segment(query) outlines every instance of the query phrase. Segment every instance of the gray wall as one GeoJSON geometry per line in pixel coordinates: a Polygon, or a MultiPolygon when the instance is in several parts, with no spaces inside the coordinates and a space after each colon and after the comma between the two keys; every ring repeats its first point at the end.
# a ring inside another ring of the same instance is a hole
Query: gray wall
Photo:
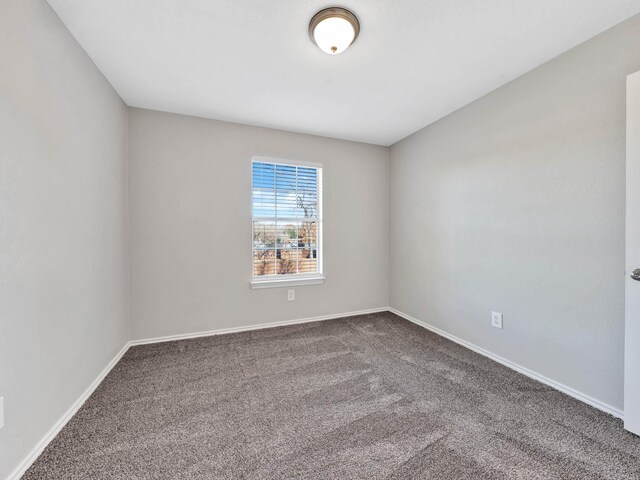
{"type": "Polygon", "coordinates": [[[640,16],[636,16],[407,138],[391,147],[391,306],[399,310],[619,409],[623,404],[625,150],[625,76],[640,69],[640,16]],[[504,312],[504,331],[490,327],[491,310],[504,312]]]}
{"type": "Polygon", "coordinates": [[[388,149],[381,147],[132,108],[129,119],[130,196],[131,228],[131,292],[133,339],[137,339],[251,325],[388,306],[388,149]],[[251,275],[251,160],[252,154],[323,163],[324,211],[325,284],[296,287],[296,300],[288,303],[286,288],[251,290],[249,283],[251,275]]]}
{"type": "Polygon", "coordinates": [[[46,4],[36,0],[10,0],[2,4],[0,28],[0,395],[5,396],[5,426],[0,432],[0,479],[9,474],[90,384],[130,337],[140,339],[391,306],[618,408],[622,408],[624,244],[624,195],[625,75],[640,69],[640,16],[631,19],[393,146],[386,148],[137,109],[127,108],[46,4]],[[250,290],[250,159],[253,154],[324,163],[325,285],[296,287],[297,301],[287,302],[285,289],[250,290]],[[489,319],[491,309],[505,313],[505,330],[491,329],[489,319]],[[131,255],[132,326],[129,322],[127,254],[131,255]],[[127,201],[130,195],[131,239],[128,251],[127,201]]]}
{"type": "Polygon", "coordinates": [[[46,3],[38,0],[7,0],[0,8],[0,396],[5,397],[5,427],[0,430],[0,478],[4,478],[16,467],[126,343],[129,338],[126,198],[127,108],[46,3]]]}

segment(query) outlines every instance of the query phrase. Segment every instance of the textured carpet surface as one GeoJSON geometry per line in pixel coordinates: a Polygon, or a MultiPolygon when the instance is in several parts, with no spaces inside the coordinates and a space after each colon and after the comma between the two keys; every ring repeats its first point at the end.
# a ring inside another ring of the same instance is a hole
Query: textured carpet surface
{"type": "Polygon", "coordinates": [[[623,430],[622,422],[387,312],[287,327],[135,347],[131,349],[25,475],[25,479],[231,479],[325,478],[330,479],[541,479],[640,478],[640,439],[623,430]]]}

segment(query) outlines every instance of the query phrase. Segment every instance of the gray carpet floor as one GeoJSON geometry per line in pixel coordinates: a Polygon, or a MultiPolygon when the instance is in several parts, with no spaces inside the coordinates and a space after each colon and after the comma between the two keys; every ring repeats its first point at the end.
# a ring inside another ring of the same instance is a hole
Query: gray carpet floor
{"type": "Polygon", "coordinates": [[[389,313],[382,313],[257,331],[135,347],[130,350],[25,475],[24,479],[278,479],[282,478],[337,479],[543,479],[640,478],[640,438],[624,431],[620,421],[389,313]]]}

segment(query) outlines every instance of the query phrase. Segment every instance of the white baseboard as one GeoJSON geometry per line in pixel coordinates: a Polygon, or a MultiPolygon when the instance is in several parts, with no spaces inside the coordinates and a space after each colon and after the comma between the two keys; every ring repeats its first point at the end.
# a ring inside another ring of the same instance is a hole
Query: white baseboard
{"type": "Polygon", "coordinates": [[[100,384],[106,376],[124,355],[131,346],[208,336],[225,334],[290,325],[307,323],[317,321],[388,311],[388,307],[320,316],[286,321],[232,328],[214,330],[131,341],[126,343],[120,351],[109,363],[93,382],[45,435],[27,456],[14,470],[9,476],[7,480],[19,480],[49,444],[75,414],[100,384]]]}
{"type": "Polygon", "coordinates": [[[124,355],[131,346],[226,334],[320,321],[359,315],[389,311],[409,321],[482,355],[531,378],[554,388],[574,398],[612,415],[619,418],[623,418],[622,411],[519,365],[448,333],[390,307],[383,307],[373,309],[350,312],[255,325],[214,330],[137,340],[127,342],[120,351],[109,363],[92,383],[47,433],[27,456],[9,476],[7,480],[19,480],[47,446],[80,408],[100,384],[106,376],[124,355]]]}
{"type": "Polygon", "coordinates": [[[14,470],[9,476],[7,480],[19,480],[49,444],[75,414],[100,384],[107,375],[125,354],[131,345],[127,342],[123,347],[108,364],[91,384],[45,435],[27,456],[14,470]]]}
{"type": "Polygon", "coordinates": [[[624,415],[623,411],[602,402],[598,400],[540,374],[508,360],[462,339],[390,307],[389,311],[413,323],[482,355],[518,372],[553,388],[589,405],[614,416],[623,419],[624,415]]]}
{"type": "Polygon", "coordinates": [[[242,332],[284,326],[334,319],[352,316],[368,314],[389,311],[389,307],[381,307],[379,308],[320,316],[276,322],[250,325],[251,326],[236,327],[174,335],[135,340],[129,342],[132,346],[172,341],[202,337],[242,332]]]}

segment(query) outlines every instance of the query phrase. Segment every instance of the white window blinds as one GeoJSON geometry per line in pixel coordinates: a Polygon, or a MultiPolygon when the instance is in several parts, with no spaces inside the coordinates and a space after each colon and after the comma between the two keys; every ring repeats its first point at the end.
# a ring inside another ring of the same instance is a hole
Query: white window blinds
{"type": "Polygon", "coordinates": [[[253,197],[252,201],[253,219],[253,277],[284,276],[308,276],[321,273],[321,168],[300,165],[253,160],[252,168],[253,197]]]}

